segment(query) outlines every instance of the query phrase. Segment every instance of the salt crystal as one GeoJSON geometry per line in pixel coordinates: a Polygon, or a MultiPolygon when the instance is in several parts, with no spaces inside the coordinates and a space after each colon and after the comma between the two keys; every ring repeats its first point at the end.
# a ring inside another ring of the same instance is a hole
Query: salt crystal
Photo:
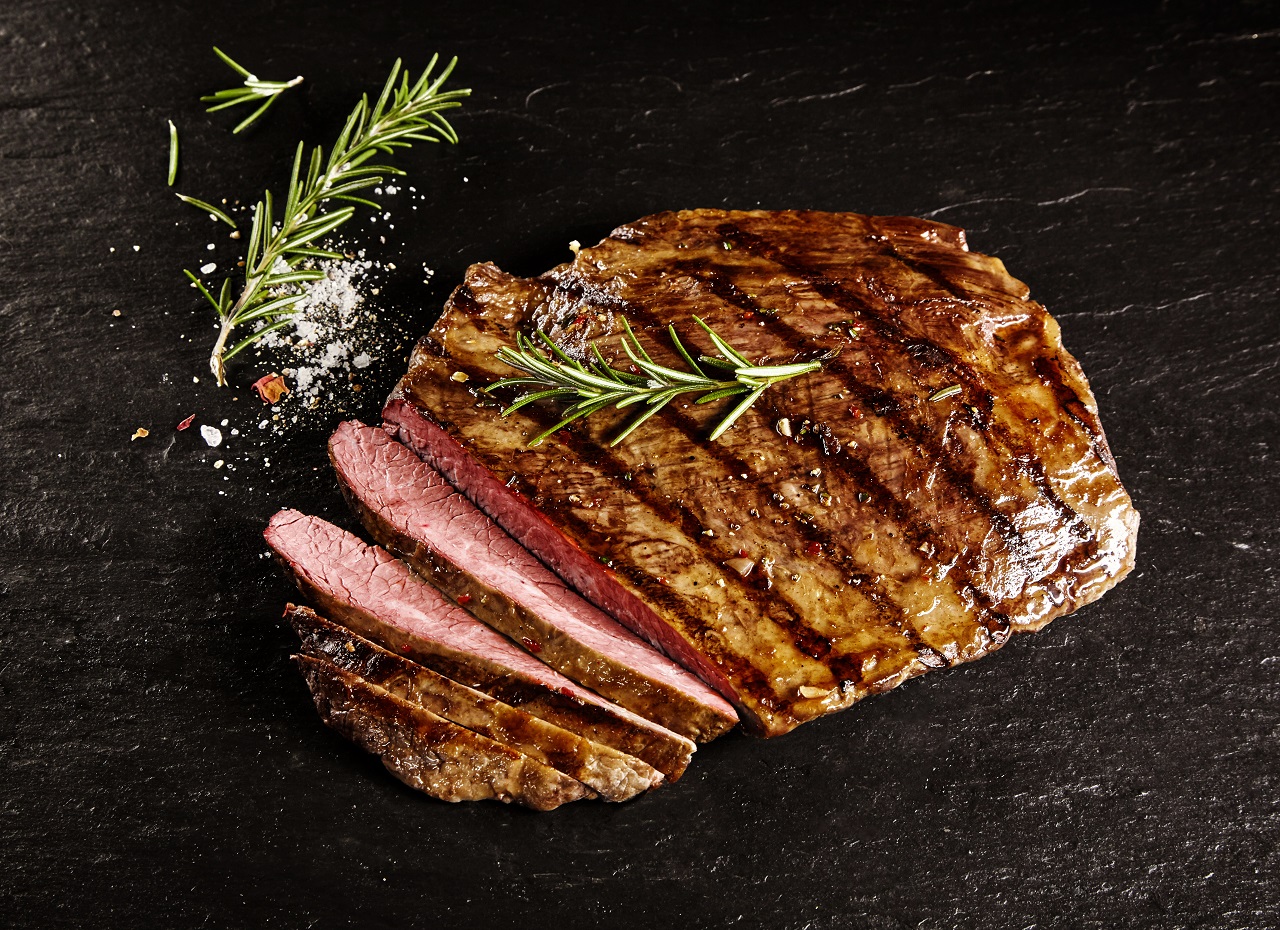
{"type": "Polygon", "coordinates": [[[221,431],[216,427],[205,425],[201,425],[200,432],[202,437],[208,446],[213,447],[217,447],[221,444],[223,439],[221,431]]]}
{"type": "Polygon", "coordinates": [[[224,460],[218,459],[220,460],[215,461],[213,465],[214,469],[221,469],[225,464],[224,460]]]}
{"type": "Polygon", "coordinates": [[[353,367],[357,369],[363,369],[369,367],[372,362],[372,358],[368,353],[362,352],[353,359],[352,362],[353,367]]]}
{"type": "Polygon", "coordinates": [[[140,247],[139,245],[135,245],[132,247],[135,252],[139,252],[140,251],[140,247]]]}
{"type": "Polygon", "coordinates": [[[210,274],[216,270],[217,266],[215,262],[210,262],[200,267],[201,274],[210,274]]]}
{"type": "Polygon", "coordinates": [[[215,244],[213,243],[208,243],[206,248],[211,251],[216,249],[215,248],[215,244]]]}

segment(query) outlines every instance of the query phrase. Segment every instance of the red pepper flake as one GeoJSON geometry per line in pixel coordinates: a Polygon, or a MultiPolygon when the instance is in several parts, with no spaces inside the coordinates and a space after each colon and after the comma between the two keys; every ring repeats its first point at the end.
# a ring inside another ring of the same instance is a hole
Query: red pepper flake
{"type": "Polygon", "coordinates": [[[400,651],[406,653],[410,652],[410,644],[406,642],[400,646],[400,651]]]}
{"type": "Polygon", "coordinates": [[[753,320],[755,315],[753,311],[748,310],[743,312],[742,317],[743,320],[753,320]]]}
{"type": "Polygon", "coordinates": [[[820,554],[822,550],[821,544],[815,541],[810,543],[806,548],[805,553],[810,556],[816,556],[820,554]]]}
{"type": "Polygon", "coordinates": [[[857,420],[861,419],[863,415],[859,408],[854,405],[849,405],[848,412],[852,419],[857,420]]]}
{"type": "Polygon", "coordinates": [[[668,586],[669,584],[668,580],[663,576],[658,576],[656,580],[660,585],[668,586]]]}
{"type": "Polygon", "coordinates": [[[526,649],[533,654],[539,654],[542,650],[542,645],[526,637],[522,638],[522,642],[526,649]]]}
{"type": "Polygon", "coordinates": [[[739,558],[748,558],[748,553],[745,548],[740,548],[737,554],[739,558]]]}
{"type": "Polygon", "coordinates": [[[279,374],[274,372],[261,378],[252,385],[262,401],[266,404],[276,404],[284,394],[291,393],[283,377],[279,374]]]}
{"type": "Polygon", "coordinates": [[[177,424],[176,429],[178,431],[183,431],[190,427],[194,421],[196,415],[192,414],[177,424]]]}
{"type": "Polygon", "coordinates": [[[472,596],[469,594],[462,594],[456,599],[456,603],[460,606],[464,606],[472,601],[472,596]]]}

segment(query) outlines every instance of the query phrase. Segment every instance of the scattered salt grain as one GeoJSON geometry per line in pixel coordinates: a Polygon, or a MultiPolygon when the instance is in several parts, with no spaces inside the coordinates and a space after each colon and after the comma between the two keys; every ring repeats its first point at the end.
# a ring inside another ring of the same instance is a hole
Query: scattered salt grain
{"type": "Polygon", "coordinates": [[[210,262],[200,267],[201,274],[210,274],[216,270],[217,266],[215,262],[210,262]]]}
{"type": "Polygon", "coordinates": [[[140,251],[140,247],[139,245],[135,245],[132,247],[135,252],[139,252],[140,251]]]}
{"type": "Polygon", "coordinates": [[[201,425],[200,430],[201,436],[209,447],[217,447],[222,443],[223,439],[221,431],[216,427],[205,425],[201,425]]]}
{"type": "Polygon", "coordinates": [[[214,243],[208,243],[206,247],[209,251],[215,250],[216,247],[214,243]]]}
{"type": "Polygon", "coordinates": [[[224,460],[219,459],[212,464],[215,469],[221,469],[225,464],[224,460]]]}

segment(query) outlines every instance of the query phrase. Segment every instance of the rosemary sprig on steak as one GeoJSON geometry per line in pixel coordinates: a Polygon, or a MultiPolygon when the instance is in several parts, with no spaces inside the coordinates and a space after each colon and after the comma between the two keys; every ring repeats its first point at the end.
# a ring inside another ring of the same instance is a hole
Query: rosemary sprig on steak
{"type": "Polygon", "coordinates": [[[356,193],[381,184],[385,176],[401,176],[404,172],[388,165],[370,163],[376,155],[391,156],[396,149],[409,147],[414,141],[457,142],[457,135],[441,111],[459,106],[469,90],[441,90],[457,59],[452,60],[435,78],[431,77],[438,58],[433,56],[425,71],[413,82],[397,60],[377,101],[371,106],[367,95],[358,102],[326,159],[322,146],[316,146],[304,171],[302,142],[297,148],[283,208],[277,212],[270,191],[255,206],[245,265],[245,279],[238,297],[233,299],[230,278],[224,280],[216,297],[192,271],[185,272],[218,314],[222,326],[210,357],[210,367],[220,386],[225,384],[225,362],[270,332],[289,324],[294,305],[303,298],[296,285],[325,277],[323,271],[311,266],[313,259],[341,259],[341,254],[313,245],[351,218],[357,204],[379,209],[377,204],[356,193]],[[228,338],[241,324],[257,324],[253,332],[228,349],[228,338]],[[335,200],[349,204],[325,213],[320,209],[335,200]]]}
{"type": "Polygon", "coordinates": [[[681,341],[673,325],[667,326],[674,348],[691,370],[682,371],[654,363],[624,317],[621,345],[633,366],[630,372],[609,365],[596,343],[591,343],[592,358],[587,366],[570,357],[540,329],[536,335],[550,353],[522,334],[517,334],[517,347],[503,346],[496,357],[525,376],[503,379],[486,387],[486,393],[507,387],[534,387],[503,410],[504,417],[535,401],[551,399],[577,401],[566,409],[564,418],[529,442],[534,447],[561,428],[612,405],[617,409],[642,404],[640,411],[609,444],[615,447],[674,398],[686,393],[702,394],[694,403],[701,404],[745,394],[710,433],[709,440],[717,440],[772,384],[821,369],[823,360],[772,366],[756,365],[736,350],[698,316],[692,318],[707,334],[719,355],[700,355],[696,361],[681,341]]]}

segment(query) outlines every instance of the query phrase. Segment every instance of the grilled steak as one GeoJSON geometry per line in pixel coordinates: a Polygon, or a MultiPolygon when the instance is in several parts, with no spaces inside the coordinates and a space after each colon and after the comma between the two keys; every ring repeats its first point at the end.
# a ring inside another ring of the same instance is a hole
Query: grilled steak
{"type": "Polygon", "coordinates": [[[681,775],[695,747],[691,741],[581,688],[464,611],[448,602],[439,591],[412,575],[405,565],[380,548],[366,545],[352,535],[320,519],[285,510],[275,515],[263,536],[304,592],[325,614],[392,651],[403,654],[445,676],[581,736],[639,758],[674,781],[681,775]]]}
{"type": "Polygon", "coordinates": [[[383,415],[399,437],[581,593],[733,699],[757,731],[773,736],[928,670],[972,660],[1101,596],[1133,566],[1138,516],[1118,478],[1083,371],[1061,344],[1058,325],[996,259],[968,251],[961,229],[921,220],[824,213],[703,210],[658,214],[621,227],[595,247],[534,280],[515,278],[490,265],[473,266],[422,343],[383,415]],[[766,365],[827,357],[822,370],[773,387],[717,442],[704,439],[726,404],[672,403],[617,447],[607,445],[631,411],[601,412],[529,449],[528,440],[561,418],[562,408],[543,400],[502,419],[480,388],[512,372],[493,357],[521,331],[544,330],[569,354],[582,359],[593,341],[614,364],[626,364],[618,342],[624,316],[660,364],[684,366],[664,336],[668,323],[697,345],[696,313],[745,355],[766,365]]]}
{"type": "Polygon", "coordinates": [[[423,708],[403,700],[325,660],[301,655],[295,657],[311,690],[318,713],[327,725],[367,751],[380,756],[386,768],[403,782],[443,801],[498,799],[545,811],[594,794],[583,784],[511,748],[450,722],[423,708]]]}
{"type": "Polygon", "coordinates": [[[301,639],[303,654],[330,662],[337,667],[408,702],[528,756],[596,790],[605,800],[622,801],[662,783],[662,775],[640,760],[557,727],[434,672],[417,663],[387,651],[342,626],[329,622],[308,608],[289,605],[285,615],[301,639]]]}
{"type": "Polygon", "coordinates": [[[738,723],[733,707],[704,683],[581,598],[410,450],[389,437],[386,431],[351,422],[341,424],[329,442],[330,457],[349,500],[376,541],[405,560],[453,600],[486,623],[525,646],[557,671],[619,704],[691,739],[710,740],[738,723]]]}

